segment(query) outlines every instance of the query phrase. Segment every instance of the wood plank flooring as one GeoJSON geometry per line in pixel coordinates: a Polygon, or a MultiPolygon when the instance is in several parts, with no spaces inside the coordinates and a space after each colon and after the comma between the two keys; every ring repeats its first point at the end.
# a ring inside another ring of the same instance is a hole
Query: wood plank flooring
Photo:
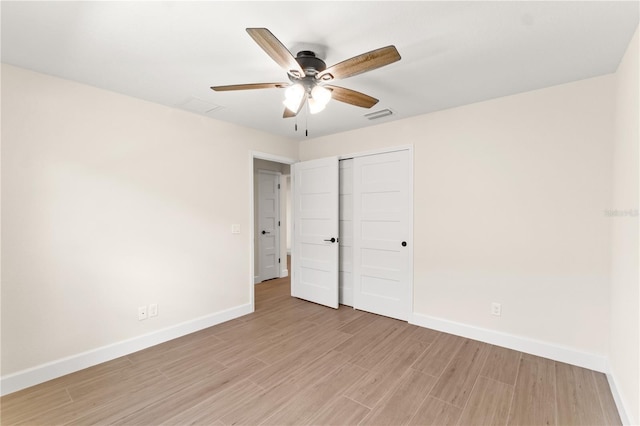
{"type": "Polygon", "coordinates": [[[254,313],[148,349],[5,396],[1,400],[1,424],[52,425],[58,424],[195,425],[340,425],[608,425],[621,424],[604,374],[467,339],[438,332],[342,306],[335,310],[291,298],[288,279],[278,279],[256,285],[256,309],[254,313]]]}

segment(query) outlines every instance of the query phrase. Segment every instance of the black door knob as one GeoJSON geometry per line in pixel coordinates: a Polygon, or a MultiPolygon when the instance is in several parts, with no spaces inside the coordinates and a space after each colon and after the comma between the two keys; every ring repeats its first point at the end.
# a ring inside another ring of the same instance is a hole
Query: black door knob
{"type": "Polygon", "coordinates": [[[326,239],[323,241],[334,243],[336,242],[336,238],[332,237],[331,239],[326,239]]]}
{"type": "Polygon", "coordinates": [[[269,234],[271,233],[264,230],[261,232],[264,236],[265,234],[269,234]]]}
{"type": "Polygon", "coordinates": [[[405,241],[404,241],[400,244],[404,247],[408,246],[407,245],[407,242],[405,241]]]}

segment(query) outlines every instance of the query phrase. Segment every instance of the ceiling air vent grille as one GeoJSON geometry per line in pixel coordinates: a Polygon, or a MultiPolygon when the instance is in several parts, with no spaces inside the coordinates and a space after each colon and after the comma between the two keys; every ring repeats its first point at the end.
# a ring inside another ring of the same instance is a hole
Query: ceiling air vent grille
{"type": "Polygon", "coordinates": [[[363,115],[369,120],[374,120],[393,115],[393,111],[389,109],[384,109],[382,110],[381,110],[370,113],[363,115]]]}
{"type": "Polygon", "coordinates": [[[179,108],[190,111],[195,113],[204,114],[210,114],[222,108],[222,106],[211,103],[194,97],[191,97],[184,102],[175,106],[179,108]]]}

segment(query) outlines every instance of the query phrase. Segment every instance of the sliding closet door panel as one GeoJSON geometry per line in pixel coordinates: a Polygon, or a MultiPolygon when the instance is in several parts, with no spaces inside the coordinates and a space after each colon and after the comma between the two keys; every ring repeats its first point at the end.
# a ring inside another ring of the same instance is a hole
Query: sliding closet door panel
{"type": "Polygon", "coordinates": [[[353,158],[339,161],[339,185],[340,189],[339,206],[340,212],[339,216],[340,220],[339,257],[339,302],[344,305],[353,306],[353,213],[353,158]]]}
{"type": "Polygon", "coordinates": [[[292,296],[335,308],[338,308],[338,213],[338,159],[334,157],[330,158],[297,163],[293,167],[293,203],[294,225],[294,245],[292,255],[293,276],[291,289],[292,296]]]}
{"type": "Polygon", "coordinates": [[[412,255],[411,196],[410,191],[412,179],[409,150],[354,158],[354,308],[408,321],[411,312],[412,282],[411,259],[412,255]]]}

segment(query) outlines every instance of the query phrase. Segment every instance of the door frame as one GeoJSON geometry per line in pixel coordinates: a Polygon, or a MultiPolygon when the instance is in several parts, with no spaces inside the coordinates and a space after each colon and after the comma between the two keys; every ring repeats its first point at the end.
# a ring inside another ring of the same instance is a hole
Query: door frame
{"type": "MultiPolygon", "coordinates": [[[[275,207],[277,212],[276,215],[276,220],[279,224],[275,226],[276,239],[275,243],[278,257],[281,258],[281,228],[280,224],[281,218],[281,199],[282,193],[278,190],[277,197],[277,202],[275,207]]],[[[257,170],[258,176],[258,198],[257,196],[258,202],[257,208],[260,213],[260,174],[272,175],[274,179],[278,181],[277,186],[281,190],[280,185],[282,173],[269,170],[259,169],[257,170]]],[[[260,282],[264,281],[262,274],[262,244],[258,242],[258,274],[260,282]]],[[[277,278],[281,277],[282,265],[280,262],[277,270],[277,278]]],[[[260,225],[260,220],[261,216],[258,212],[258,225],[260,225]]]]}
{"type": "MultiPolygon", "coordinates": [[[[249,152],[248,171],[249,197],[250,213],[248,229],[249,247],[249,275],[248,279],[250,291],[250,298],[251,312],[255,311],[255,235],[254,225],[255,221],[254,184],[254,160],[259,159],[291,165],[299,161],[293,158],[276,155],[258,151],[250,150],[249,152]]],[[[291,218],[286,219],[291,221],[291,218]]]]}

